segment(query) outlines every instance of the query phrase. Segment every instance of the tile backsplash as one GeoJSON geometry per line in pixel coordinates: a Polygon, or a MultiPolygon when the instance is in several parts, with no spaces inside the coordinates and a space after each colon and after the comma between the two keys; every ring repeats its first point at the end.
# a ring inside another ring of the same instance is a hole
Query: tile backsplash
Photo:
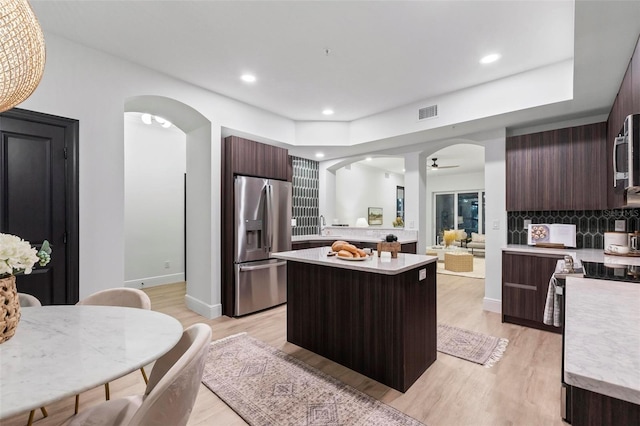
{"type": "Polygon", "coordinates": [[[296,220],[296,226],[292,227],[292,236],[318,234],[319,203],[319,162],[292,156],[292,218],[296,220]]]}
{"type": "Polygon", "coordinates": [[[640,231],[640,209],[614,209],[609,210],[564,211],[514,212],[507,212],[508,230],[508,244],[527,244],[527,231],[524,227],[524,220],[531,220],[531,223],[547,223],[576,224],[576,242],[577,248],[604,248],[604,232],[615,232],[615,220],[624,220],[626,225],[625,232],[640,231]]]}

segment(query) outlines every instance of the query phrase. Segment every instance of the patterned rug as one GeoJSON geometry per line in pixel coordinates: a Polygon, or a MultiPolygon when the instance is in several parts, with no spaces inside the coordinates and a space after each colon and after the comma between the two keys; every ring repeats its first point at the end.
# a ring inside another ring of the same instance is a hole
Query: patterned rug
{"type": "Polygon", "coordinates": [[[267,344],[242,333],[212,342],[203,377],[203,383],[246,421],[251,425],[354,425],[381,426],[400,425],[416,426],[424,424],[361,392],[267,344]]]}
{"type": "Polygon", "coordinates": [[[482,365],[488,368],[491,367],[500,360],[505,351],[509,341],[505,338],[500,338],[439,323],[437,329],[437,350],[444,353],[482,365]]]}

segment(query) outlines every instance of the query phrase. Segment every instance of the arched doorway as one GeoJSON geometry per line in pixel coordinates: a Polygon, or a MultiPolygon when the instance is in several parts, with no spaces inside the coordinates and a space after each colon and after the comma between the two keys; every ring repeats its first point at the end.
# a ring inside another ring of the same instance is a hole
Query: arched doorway
{"type": "Polygon", "coordinates": [[[214,201],[212,166],[212,129],[211,122],[195,109],[179,101],[161,96],[144,95],[129,98],[125,101],[124,112],[148,113],[168,120],[185,134],[186,180],[185,190],[186,198],[185,218],[186,228],[186,261],[187,293],[185,297],[187,306],[192,310],[208,318],[213,318],[221,315],[220,286],[220,267],[215,255],[219,250],[219,242],[213,238],[213,233],[218,231],[212,229],[214,210],[218,203],[214,201]]]}

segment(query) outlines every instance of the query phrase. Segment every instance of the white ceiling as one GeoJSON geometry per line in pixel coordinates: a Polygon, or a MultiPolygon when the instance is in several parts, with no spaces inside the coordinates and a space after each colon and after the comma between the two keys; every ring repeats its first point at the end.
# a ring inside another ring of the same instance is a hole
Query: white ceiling
{"type": "MultiPolygon", "coordinates": [[[[484,119],[484,128],[461,123],[459,131],[532,125],[558,118],[565,119],[608,112],[640,31],[640,1],[576,1],[566,0],[536,1],[196,1],[86,1],[30,0],[45,31],[112,54],[210,90],[295,120],[308,121],[350,121],[411,103],[573,58],[575,64],[574,101],[484,119]],[[503,59],[488,66],[478,64],[481,56],[498,51],[503,59]],[[258,80],[251,85],[238,79],[243,72],[254,72],[258,80]],[[336,111],[332,117],[323,116],[320,111],[328,106],[336,111]]],[[[351,155],[356,148],[348,147],[345,151],[351,155]]],[[[373,149],[362,143],[361,150],[373,149]]]]}

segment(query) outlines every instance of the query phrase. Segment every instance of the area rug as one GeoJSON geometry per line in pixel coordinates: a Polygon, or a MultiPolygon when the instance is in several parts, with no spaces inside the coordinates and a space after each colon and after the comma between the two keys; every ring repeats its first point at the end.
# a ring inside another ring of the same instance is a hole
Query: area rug
{"type": "Polygon", "coordinates": [[[500,360],[506,349],[509,341],[505,338],[500,338],[439,323],[437,329],[437,350],[444,353],[482,365],[488,368],[491,367],[500,360]]]}
{"type": "Polygon", "coordinates": [[[423,425],[420,422],[269,345],[253,338],[244,332],[211,343],[202,382],[247,422],[251,425],[381,425],[423,425]]]}
{"type": "Polygon", "coordinates": [[[463,277],[483,279],[485,278],[485,258],[479,258],[474,256],[473,261],[473,272],[457,272],[451,271],[444,269],[444,262],[438,262],[437,267],[437,273],[449,275],[463,276],[463,277]]]}

